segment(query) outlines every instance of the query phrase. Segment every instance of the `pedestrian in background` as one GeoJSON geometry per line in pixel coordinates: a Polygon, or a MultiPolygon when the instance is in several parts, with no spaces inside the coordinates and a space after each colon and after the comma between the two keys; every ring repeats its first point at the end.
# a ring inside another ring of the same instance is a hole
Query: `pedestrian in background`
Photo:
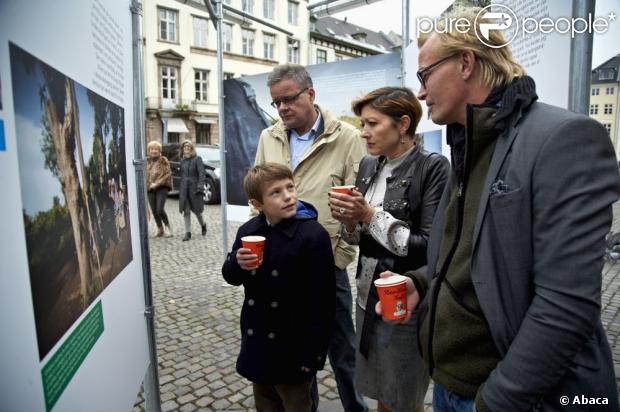
{"type": "MultiPolygon", "coordinates": [[[[297,187],[299,199],[313,204],[318,210],[318,221],[329,233],[335,260],[337,293],[335,322],[328,354],[344,410],[348,412],[363,412],[368,408],[354,386],[355,354],[355,333],[352,318],[352,295],[346,267],[354,258],[356,250],[340,237],[340,223],[331,216],[327,201],[327,195],[333,185],[354,185],[359,163],[365,151],[357,129],[349,124],[332,117],[326,110],[315,104],[316,93],[311,78],[304,67],[297,65],[281,65],[274,68],[267,81],[272,99],[272,106],[277,109],[281,120],[261,133],[255,163],[259,165],[268,162],[280,163],[291,168],[297,187]]],[[[317,410],[319,401],[317,385],[314,381],[313,388],[313,410],[317,410]]]]}
{"type": "Polygon", "coordinates": [[[470,9],[442,19],[437,32],[419,38],[419,98],[426,101],[433,123],[447,125],[447,140],[451,147],[453,171],[436,215],[428,246],[429,279],[415,274],[416,282],[408,281],[409,303],[421,315],[420,346],[434,383],[433,411],[535,411],[619,410],[612,357],[600,316],[604,239],[612,222],[612,205],[620,196],[620,180],[613,146],[602,124],[586,116],[538,102],[534,81],[514,59],[500,30],[490,30],[490,41],[495,47],[489,47],[479,41],[480,9],[470,9]],[[469,32],[445,30],[441,22],[468,20],[469,32]],[[590,406],[590,399],[600,404],[590,406]]]}
{"type": "Polygon", "coordinates": [[[161,144],[156,141],[150,141],[147,146],[147,151],[149,155],[147,162],[147,193],[150,207],[154,217],[157,227],[156,237],[163,237],[161,236],[171,237],[172,234],[168,217],[165,211],[165,204],[168,193],[172,188],[172,181],[170,164],[166,157],[161,155],[161,144]]]}
{"type": "Polygon", "coordinates": [[[185,140],[181,145],[181,149],[182,153],[180,165],[179,202],[179,210],[184,216],[184,222],[185,234],[182,240],[187,241],[191,239],[191,212],[194,213],[201,227],[201,232],[202,236],[206,236],[207,230],[207,226],[203,219],[202,214],[204,207],[204,196],[205,174],[204,164],[202,158],[197,155],[192,143],[190,140],[185,140]]]}
{"type": "Polygon", "coordinates": [[[417,316],[412,316],[405,324],[386,324],[375,312],[378,295],[373,283],[384,270],[403,272],[407,270],[420,269],[426,265],[427,242],[436,209],[444,189],[449,171],[449,162],[444,156],[425,152],[414,134],[422,114],[422,107],[410,89],[398,87],[386,87],[375,90],[352,103],[353,112],[360,117],[362,128],[361,137],[366,140],[369,155],[362,159],[356,181],[356,189],[351,194],[330,193],[331,215],[342,223],[342,236],[349,244],[358,244],[360,248],[357,270],[357,300],[356,321],[357,349],[355,378],[358,390],[366,396],[378,400],[378,411],[403,412],[423,411],[423,402],[429,383],[428,371],[417,349],[417,316]]]}
{"type": "Polygon", "coordinates": [[[297,200],[297,194],[291,171],[286,165],[267,163],[250,169],[244,180],[244,189],[253,207],[261,213],[239,228],[234,244],[222,268],[223,277],[230,285],[244,285],[245,297],[241,313],[241,348],[237,363],[237,372],[252,382],[256,411],[261,412],[311,412],[311,386],[317,371],[323,368],[334,318],[335,296],[334,262],[329,235],[317,221],[317,210],[311,205],[297,200]],[[262,263],[256,268],[257,256],[242,245],[243,236],[261,236],[265,238],[262,263]]]}

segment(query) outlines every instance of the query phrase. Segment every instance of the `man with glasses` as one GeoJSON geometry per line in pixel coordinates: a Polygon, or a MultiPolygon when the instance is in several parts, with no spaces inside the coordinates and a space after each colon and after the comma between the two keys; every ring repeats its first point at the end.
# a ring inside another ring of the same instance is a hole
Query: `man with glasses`
{"type": "MultiPolygon", "coordinates": [[[[360,160],[366,151],[358,130],[350,125],[332,117],[327,111],[315,104],[315,90],[311,79],[304,67],[297,65],[281,65],[274,68],[267,81],[272,99],[272,106],[277,109],[280,119],[277,123],[261,132],[255,163],[273,162],[287,165],[292,169],[299,199],[309,202],[319,211],[318,220],[330,234],[334,255],[337,293],[336,318],[328,355],[335,377],[342,405],[347,412],[364,411],[368,410],[362,397],[356,390],[354,384],[355,352],[355,335],[352,317],[352,297],[346,267],[354,259],[355,249],[340,238],[340,223],[331,217],[327,196],[332,185],[354,185],[360,160]]],[[[318,408],[318,392],[315,380],[313,387],[313,409],[318,408]]]]}
{"type": "MultiPolygon", "coordinates": [[[[596,410],[619,411],[611,352],[600,319],[604,239],[612,221],[612,205],[620,196],[620,180],[612,143],[600,123],[582,115],[538,102],[534,82],[513,58],[509,46],[490,48],[480,42],[474,31],[478,8],[446,17],[445,21],[468,19],[470,33],[451,32],[440,26],[436,32],[419,39],[419,99],[425,101],[432,121],[447,126],[447,140],[451,147],[453,171],[436,214],[428,245],[428,276],[413,273],[415,280],[408,285],[409,306],[420,312],[420,348],[434,383],[433,411],[537,411],[590,410],[596,402],[596,410]]],[[[491,30],[491,42],[498,46],[505,43],[501,30],[491,30]]]]}

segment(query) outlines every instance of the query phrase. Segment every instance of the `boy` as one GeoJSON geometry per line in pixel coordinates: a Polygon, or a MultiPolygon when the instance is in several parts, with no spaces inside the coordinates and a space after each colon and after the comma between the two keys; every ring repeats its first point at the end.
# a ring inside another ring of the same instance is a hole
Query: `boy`
{"type": "Polygon", "coordinates": [[[237,372],[252,382],[256,409],[262,411],[310,412],[311,408],[310,390],[313,376],[324,366],[334,315],[335,295],[334,260],[329,235],[317,221],[317,210],[310,204],[298,201],[292,173],[288,167],[273,163],[266,163],[250,169],[244,180],[244,189],[252,205],[261,213],[240,227],[233,246],[222,268],[223,277],[230,285],[244,285],[245,297],[241,313],[241,348],[237,363],[237,372]],[[242,246],[241,238],[252,235],[266,237],[262,264],[255,269],[257,256],[242,246]]]}

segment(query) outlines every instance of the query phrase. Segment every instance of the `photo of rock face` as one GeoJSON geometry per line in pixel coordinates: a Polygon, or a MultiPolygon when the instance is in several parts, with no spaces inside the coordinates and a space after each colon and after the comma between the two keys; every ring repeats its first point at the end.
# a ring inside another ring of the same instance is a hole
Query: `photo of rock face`
{"type": "Polygon", "coordinates": [[[14,44],[10,44],[11,65],[23,215],[28,256],[30,279],[40,359],[42,359],[97,297],[133,259],[128,209],[128,195],[125,144],[124,109],[61,73],[14,44]]]}

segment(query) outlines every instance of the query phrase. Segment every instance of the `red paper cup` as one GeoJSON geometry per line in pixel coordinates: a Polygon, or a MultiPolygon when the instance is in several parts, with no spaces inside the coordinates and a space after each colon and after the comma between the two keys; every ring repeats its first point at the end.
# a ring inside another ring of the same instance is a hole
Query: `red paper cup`
{"type": "Polygon", "coordinates": [[[381,278],[374,281],[379,296],[383,311],[383,317],[388,320],[400,320],[406,318],[407,314],[406,277],[399,275],[394,275],[387,278],[381,278]]]}
{"type": "Polygon", "coordinates": [[[344,185],[342,186],[335,186],[331,187],[331,191],[333,192],[345,194],[350,195],[352,195],[355,185],[344,185]]]}
{"type": "Polygon", "coordinates": [[[253,254],[257,255],[258,259],[256,265],[252,268],[258,268],[262,263],[265,241],[265,237],[261,236],[246,236],[241,238],[243,247],[251,250],[253,254]]]}

